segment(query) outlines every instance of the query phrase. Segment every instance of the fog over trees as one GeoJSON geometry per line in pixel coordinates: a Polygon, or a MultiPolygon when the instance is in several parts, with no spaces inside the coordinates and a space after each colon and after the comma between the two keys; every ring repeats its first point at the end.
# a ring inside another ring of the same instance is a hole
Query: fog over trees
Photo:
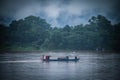
{"type": "Polygon", "coordinates": [[[72,26],[67,25],[63,27],[51,27],[49,23],[46,22],[46,20],[39,17],[33,16],[29,16],[23,19],[17,20],[12,21],[10,25],[8,26],[6,26],[2,24],[0,24],[0,40],[1,38],[0,45],[1,43],[0,48],[1,51],[18,50],[101,50],[119,51],[120,49],[120,23],[115,24],[111,24],[111,21],[110,21],[105,17],[101,15],[97,15],[99,16],[92,16],[89,20],[88,19],[89,23],[85,25],[81,24],[80,25],[72,26]]]}

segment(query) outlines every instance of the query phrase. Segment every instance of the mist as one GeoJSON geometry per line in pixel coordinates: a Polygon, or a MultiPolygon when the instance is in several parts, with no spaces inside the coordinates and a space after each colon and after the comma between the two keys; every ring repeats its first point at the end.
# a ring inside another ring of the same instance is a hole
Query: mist
{"type": "Polygon", "coordinates": [[[110,20],[111,20],[113,24],[116,23],[118,23],[120,21],[119,10],[119,4],[120,2],[117,0],[83,0],[1,0],[0,3],[0,24],[10,25],[8,24],[10,24],[12,20],[16,20],[23,19],[28,16],[32,15],[40,17],[46,19],[48,23],[50,23],[52,27],[62,27],[66,25],[74,26],[75,25],[84,24],[88,23],[88,19],[92,18],[91,17],[91,16],[102,15],[106,17],[110,20]]]}

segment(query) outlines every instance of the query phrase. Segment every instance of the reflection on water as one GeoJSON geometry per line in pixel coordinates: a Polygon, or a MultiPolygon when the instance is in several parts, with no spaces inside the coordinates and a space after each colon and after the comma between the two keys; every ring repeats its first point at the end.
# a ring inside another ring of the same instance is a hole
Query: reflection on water
{"type": "Polygon", "coordinates": [[[107,54],[89,53],[84,53],[76,52],[78,53],[56,52],[51,52],[47,53],[13,53],[0,54],[0,80],[120,80],[119,76],[120,72],[120,63],[119,65],[120,58],[120,54],[107,54]],[[64,56],[68,55],[70,56],[74,56],[76,55],[80,57],[80,61],[78,62],[43,62],[40,60],[40,56],[43,54],[51,55],[55,57],[60,56],[64,56]]]}

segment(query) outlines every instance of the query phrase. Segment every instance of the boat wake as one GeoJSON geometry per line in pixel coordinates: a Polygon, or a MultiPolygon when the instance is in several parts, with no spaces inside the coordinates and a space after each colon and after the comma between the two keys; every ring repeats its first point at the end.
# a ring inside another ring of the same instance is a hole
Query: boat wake
{"type": "Polygon", "coordinates": [[[25,63],[36,62],[40,62],[40,60],[16,60],[14,61],[0,61],[0,63],[25,63]]]}

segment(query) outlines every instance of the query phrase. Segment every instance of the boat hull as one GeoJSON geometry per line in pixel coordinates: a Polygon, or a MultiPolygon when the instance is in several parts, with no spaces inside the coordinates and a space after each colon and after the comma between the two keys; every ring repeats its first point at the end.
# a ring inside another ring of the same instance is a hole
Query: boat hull
{"type": "Polygon", "coordinates": [[[78,59],[50,59],[48,60],[44,59],[41,61],[75,61],[75,62],[80,60],[78,59]]]}

